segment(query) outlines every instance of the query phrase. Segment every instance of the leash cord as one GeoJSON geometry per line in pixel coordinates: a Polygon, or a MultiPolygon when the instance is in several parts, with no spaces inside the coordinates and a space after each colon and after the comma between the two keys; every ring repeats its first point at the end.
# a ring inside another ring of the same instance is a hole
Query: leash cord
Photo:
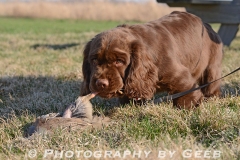
{"type": "Polygon", "coordinates": [[[181,97],[190,93],[196,90],[201,89],[208,86],[213,83],[226,77],[240,70],[240,67],[238,68],[226,75],[220,78],[208,83],[203,85],[196,88],[193,88],[189,90],[178,93],[171,95],[158,98],[154,100],[154,103],[160,103],[168,101],[181,97]]]}

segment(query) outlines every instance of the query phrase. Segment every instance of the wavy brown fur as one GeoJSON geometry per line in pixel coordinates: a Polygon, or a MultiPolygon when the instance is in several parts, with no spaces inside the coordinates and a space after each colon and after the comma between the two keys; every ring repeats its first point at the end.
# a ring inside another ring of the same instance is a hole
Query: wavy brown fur
{"type": "MultiPolygon", "coordinates": [[[[95,36],[92,40],[87,43],[84,52],[83,70],[84,80],[82,87],[81,96],[93,92],[99,92],[99,96],[106,98],[116,97],[120,97],[126,100],[134,98],[138,98],[145,100],[152,98],[156,92],[168,91],[171,94],[182,92],[217,79],[221,77],[222,44],[220,38],[212,29],[208,24],[203,23],[199,17],[185,12],[180,12],[176,11],[157,20],[149,22],[145,24],[135,25],[122,25],[110,30],[101,33],[95,36]],[[123,89],[124,95],[119,94],[117,91],[123,89]]],[[[199,104],[204,97],[216,96],[220,95],[220,82],[216,82],[204,89],[195,91],[182,97],[178,98],[173,101],[174,105],[183,108],[190,108],[199,104]]]]}

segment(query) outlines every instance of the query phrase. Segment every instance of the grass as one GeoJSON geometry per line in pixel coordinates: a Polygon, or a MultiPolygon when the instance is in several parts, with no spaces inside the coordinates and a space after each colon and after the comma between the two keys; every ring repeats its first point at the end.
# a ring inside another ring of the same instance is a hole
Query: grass
{"type": "Polygon", "coordinates": [[[160,4],[155,1],[147,1],[143,3],[134,3],[128,2],[122,3],[118,2],[118,3],[112,1],[106,0],[90,0],[82,2],[83,1],[77,1],[70,3],[65,1],[55,3],[55,2],[46,1],[42,0],[42,1],[21,2],[17,1],[7,2],[0,2],[0,16],[15,17],[36,18],[59,19],[74,19],[97,20],[112,20],[119,21],[123,20],[134,21],[147,21],[156,19],[164,15],[169,13],[174,10],[186,10],[182,8],[170,8],[165,4],[160,4]]]}
{"type": "MultiPolygon", "coordinates": [[[[58,129],[53,135],[36,135],[30,138],[26,138],[25,134],[29,126],[38,116],[52,112],[62,112],[66,106],[75,100],[79,93],[79,87],[82,80],[81,68],[82,58],[82,50],[86,42],[99,32],[113,27],[124,22],[112,21],[89,21],[30,19],[0,18],[0,32],[0,113],[0,159],[28,159],[31,149],[36,149],[37,153],[36,159],[51,159],[50,155],[44,158],[46,148],[52,150],[57,153],[63,151],[63,157],[67,160],[65,153],[70,150],[75,151],[83,150],[88,151],[111,151],[115,153],[119,152],[123,155],[124,151],[131,150],[132,155],[122,159],[134,159],[133,151],[151,151],[147,158],[142,154],[141,159],[156,159],[160,151],[175,151],[174,155],[167,154],[163,159],[184,159],[182,153],[188,149],[193,150],[189,159],[205,159],[202,152],[200,158],[193,157],[197,151],[210,151],[210,159],[214,159],[213,151],[221,151],[220,159],[240,159],[240,100],[239,95],[240,91],[239,72],[224,79],[222,84],[223,98],[213,98],[206,102],[202,103],[198,109],[190,111],[174,109],[171,104],[162,103],[158,105],[148,104],[144,106],[137,106],[133,104],[115,108],[115,100],[106,100],[98,98],[93,99],[94,109],[95,114],[103,114],[111,117],[114,122],[111,126],[100,129],[92,129],[81,132],[74,131],[68,134],[58,129]]],[[[239,66],[240,56],[240,32],[230,47],[224,47],[223,76],[239,66]]],[[[216,30],[218,25],[213,25],[216,30]]],[[[78,159],[77,154],[73,159],[78,159]]]]}
{"type": "Polygon", "coordinates": [[[101,21],[81,20],[59,20],[39,19],[34,19],[30,18],[26,19],[10,18],[5,18],[1,17],[1,22],[0,31],[1,31],[6,34],[20,34],[18,33],[25,34],[41,34],[60,34],[67,33],[71,30],[71,33],[75,33],[92,32],[90,31],[98,32],[102,31],[104,29],[109,29],[115,27],[120,23],[122,22],[116,21],[101,21]]]}

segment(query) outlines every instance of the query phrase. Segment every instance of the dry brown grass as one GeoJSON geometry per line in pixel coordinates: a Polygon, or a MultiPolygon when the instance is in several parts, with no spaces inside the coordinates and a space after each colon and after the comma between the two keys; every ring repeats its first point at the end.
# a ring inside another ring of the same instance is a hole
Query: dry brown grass
{"type": "Polygon", "coordinates": [[[162,16],[171,12],[174,10],[185,10],[182,8],[170,8],[164,4],[159,4],[155,1],[151,1],[143,3],[117,3],[106,1],[77,2],[73,3],[66,3],[60,2],[56,3],[52,2],[38,1],[40,2],[23,3],[25,2],[18,2],[0,3],[0,16],[21,17],[39,18],[62,19],[76,19],[99,20],[126,20],[147,21],[157,19],[162,16]]]}

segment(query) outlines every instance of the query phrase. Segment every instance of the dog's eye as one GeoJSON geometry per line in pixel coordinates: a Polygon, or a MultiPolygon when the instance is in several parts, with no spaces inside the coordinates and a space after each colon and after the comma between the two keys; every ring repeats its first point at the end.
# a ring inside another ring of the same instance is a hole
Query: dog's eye
{"type": "Polygon", "coordinates": [[[92,59],[92,61],[93,65],[97,65],[98,63],[98,62],[97,58],[96,58],[92,59]]]}
{"type": "Polygon", "coordinates": [[[115,61],[114,64],[118,67],[123,65],[124,63],[125,62],[119,59],[115,61]]]}

